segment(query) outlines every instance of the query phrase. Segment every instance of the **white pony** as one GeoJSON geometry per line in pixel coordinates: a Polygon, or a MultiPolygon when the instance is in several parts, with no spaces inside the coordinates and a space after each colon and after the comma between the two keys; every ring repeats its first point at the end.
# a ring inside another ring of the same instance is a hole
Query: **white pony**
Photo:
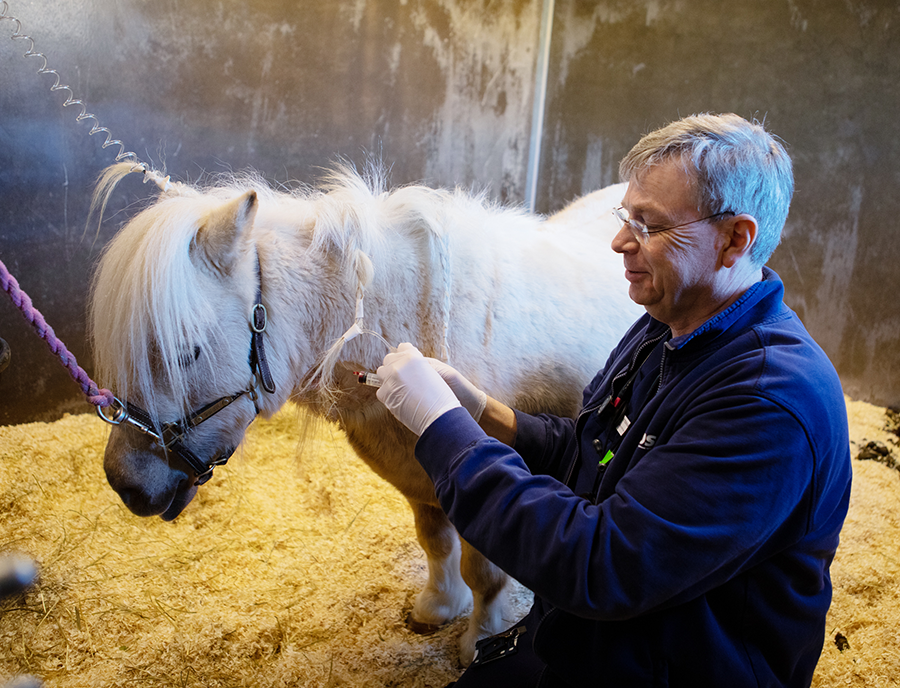
{"type": "MultiPolygon", "coordinates": [[[[432,484],[413,456],[415,437],[392,418],[369,387],[359,384],[354,371],[374,371],[390,347],[409,340],[428,355],[448,361],[488,394],[523,411],[575,415],[582,390],[629,325],[643,312],[629,300],[621,260],[609,248],[618,226],[610,211],[624,196],[622,184],[593,193],[548,220],[467,194],[410,186],[386,193],[374,172],[366,180],[348,167],[339,167],[319,191],[275,192],[256,178],[210,187],[169,184],[156,200],[124,226],[106,248],[94,279],[91,308],[92,335],[98,376],[129,408],[120,408],[107,445],[104,464],[110,484],[135,514],[173,519],[185,508],[209,473],[204,467],[226,461],[257,413],[270,417],[289,399],[340,425],[358,456],[405,495],[414,512],[417,535],[429,563],[428,583],[416,599],[409,626],[423,633],[474,606],[461,642],[461,662],[471,662],[476,639],[501,631],[505,575],[459,538],[435,499],[432,484]]],[[[104,205],[116,183],[135,168],[126,162],[108,169],[95,192],[95,205],[104,205]]]]}

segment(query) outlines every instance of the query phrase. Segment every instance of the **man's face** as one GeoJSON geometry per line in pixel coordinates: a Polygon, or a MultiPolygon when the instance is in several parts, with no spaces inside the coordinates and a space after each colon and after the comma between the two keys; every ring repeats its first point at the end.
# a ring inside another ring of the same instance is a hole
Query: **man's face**
{"type": "Polygon", "coordinates": [[[695,222],[702,217],[697,207],[693,180],[676,159],[648,168],[631,178],[622,205],[631,218],[645,223],[650,230],[691,223],[687,226],[650,234],[645,242],[638,241],[626,224],[612,241],[612,248],[623,255],[630,296],[636,303],[643,305],[651,316],[669,325],[676,336],[691,331],[703,322],[717,309],[715,284],[717,269],[721,267],[720,250],[725,239],[712,221],[695,222]]]}

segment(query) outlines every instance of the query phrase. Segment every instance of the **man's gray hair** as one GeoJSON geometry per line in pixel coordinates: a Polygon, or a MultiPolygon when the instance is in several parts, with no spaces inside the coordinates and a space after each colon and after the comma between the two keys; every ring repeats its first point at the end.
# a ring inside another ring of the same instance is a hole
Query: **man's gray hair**
{"type": "Polygon", "coordinates": [[[749,256],[756,266],[764,265],[779,243],[793,192],[793,177],[791,160],[781,143],[756,120],[749,121],[735,114],[700,114],[684,118],[644,136],[621,161],[619,169],[622,182],[654,165],[680,158],[686,170],[696,181],[698,212],[707,215],[728,211],[753,215],[759,223],[757,238],[749,256]]]}

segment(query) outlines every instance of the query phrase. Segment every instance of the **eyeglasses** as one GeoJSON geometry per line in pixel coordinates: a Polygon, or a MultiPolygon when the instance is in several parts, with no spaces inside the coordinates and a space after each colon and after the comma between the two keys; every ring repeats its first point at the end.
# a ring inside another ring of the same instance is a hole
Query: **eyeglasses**
{"type": "Polygon", "coordinates": [[[674,229],[685,227],[697,223],[726,215],[734,215],[733,211],[723,211],[685,223],[673,226],[665,227],[655,227],[651,228],[646,224],[630,217],[622,207],[616,207],[612,212],[617,219],[622,223],[623,227],[627,226],[635,238],[641,243],[646,244],[649,240],[650,235],[674,229]]]}

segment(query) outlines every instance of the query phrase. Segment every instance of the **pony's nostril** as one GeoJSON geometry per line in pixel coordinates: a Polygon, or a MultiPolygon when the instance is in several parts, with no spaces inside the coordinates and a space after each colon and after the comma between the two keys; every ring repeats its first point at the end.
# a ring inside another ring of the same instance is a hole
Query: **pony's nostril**
{"type": "Polygon", "coordinates": [[[119,491],[119,495],[123,503],[130,509],[135,499],[136,494],[134,490],[127,489],[119,491]]]}
{"type": "Polygon", "coordinates": [[[124,505],[134,514],[143,517],[152,516],[157,514],[164,510],[160,505],[156,504],[138,489],[124,488],[117,491],[124,505]]]}

